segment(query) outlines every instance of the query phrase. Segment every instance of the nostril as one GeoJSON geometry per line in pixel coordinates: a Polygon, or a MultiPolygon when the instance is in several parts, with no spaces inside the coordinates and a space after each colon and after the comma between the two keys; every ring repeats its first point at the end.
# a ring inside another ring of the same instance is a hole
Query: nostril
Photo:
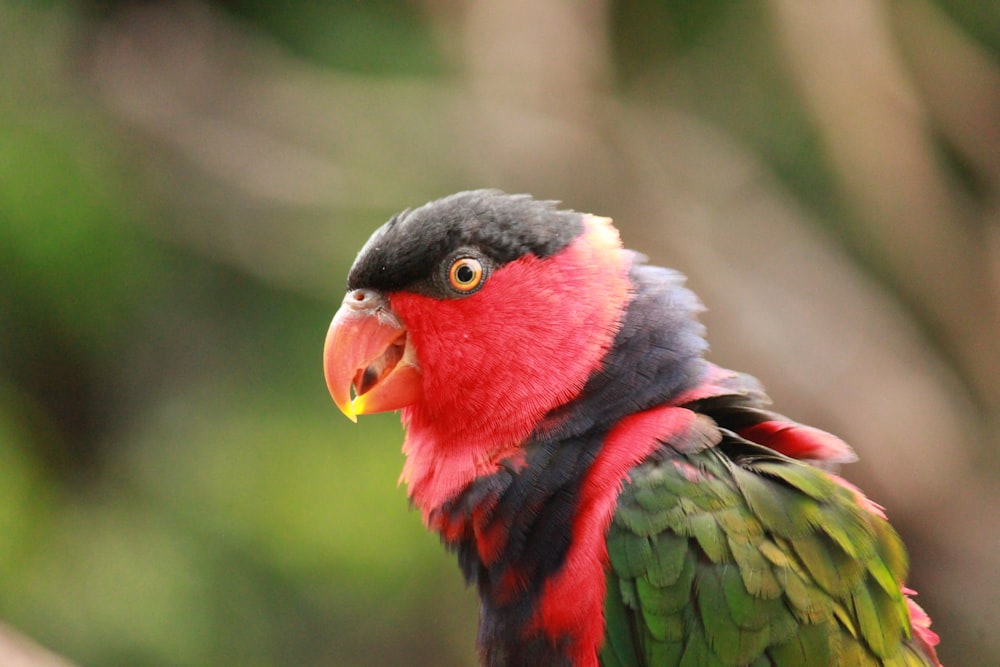
{"type": "Polygon", "coordinates": [[[344,299],[344,304],[355,310],[377,309],[381,301],[380,295],[377,291],[363,288],[359,288],[348,292],[344,299]]]}

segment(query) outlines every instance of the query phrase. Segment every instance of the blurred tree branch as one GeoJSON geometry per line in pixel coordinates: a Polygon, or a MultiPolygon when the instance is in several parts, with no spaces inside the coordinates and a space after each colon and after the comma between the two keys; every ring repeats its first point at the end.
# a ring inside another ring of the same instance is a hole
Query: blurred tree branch
{"type": "MultiPolygon", "coordinates": [[[[1000,347],[996,343],[1000,322],[1000,296],[992,271],[995,261],[986,228],[976,222],[983,218],[942,167],[930,112],[948,108],[951,118],[945,117],[945,134],[957,138],[956,144],[981,171],[991,194],[985,206],[996,208],[997,156],[1000,152],[1000,97],[995,68],[991,73],[968,40],[961,40],[925,2],[899,9],[902,18],[918,24],[929,41],[946,47],[922,61],[949,60],[948,74],[961,71],[963,76],[951,79],[928,109],[895,43],[888,4],[877,0],[856,0],[818,5],[786,0],[770,2],[789,56],[787,61],[807,106],[824,139],[827,154],[844,191],[864,224],[856,229],[854,243],[885,262],[912,308],[926,316],[975,386],[977,396],[992,409],[1000,409],[1000,347]]],[[[934,66],[927,78],[932,83],[944,84],[934,66]]]]}
{"type": "Polygon", "coordinates": [[[4,667],[74,667],[73,663],[49,651],[5,624],[0,623],[0,664],[4,667]]]}

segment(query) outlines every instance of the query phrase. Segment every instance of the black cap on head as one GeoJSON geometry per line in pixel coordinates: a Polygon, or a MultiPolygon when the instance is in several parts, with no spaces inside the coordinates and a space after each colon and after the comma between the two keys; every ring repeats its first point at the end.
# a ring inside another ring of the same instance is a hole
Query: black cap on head
{"type": "Polygon", "coordinates": [[[498,266],[530,253],[540,257],[550,256],[565,247],[582,232],[582,213],[557,209],[556,202],[535,200],[528,195],[509,195],[497,190],[475,190],[457,193],[396,215],[375,232],[359,253],[348,277],[348,289],[370,288],[388,291],[403,289],[429,277],[444,258],[459,248],[475,248],[498,266]]]}

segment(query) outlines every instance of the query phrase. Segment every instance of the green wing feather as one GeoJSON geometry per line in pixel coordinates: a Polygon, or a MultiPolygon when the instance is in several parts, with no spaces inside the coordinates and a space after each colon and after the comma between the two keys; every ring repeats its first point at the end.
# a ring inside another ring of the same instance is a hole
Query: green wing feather
{"type": "Polygon", "coordinates": [[[914,642],[908,608],[902,589],[908,563],[900,539],[886,521],[861,505],[854,491],[837,482],[825,472],[725,432],[719,446],[665,457],[636,467],[622,493],[608,535],[607,639],[600,658],[605,667],[759,667],[933,665],[914,642]]]}

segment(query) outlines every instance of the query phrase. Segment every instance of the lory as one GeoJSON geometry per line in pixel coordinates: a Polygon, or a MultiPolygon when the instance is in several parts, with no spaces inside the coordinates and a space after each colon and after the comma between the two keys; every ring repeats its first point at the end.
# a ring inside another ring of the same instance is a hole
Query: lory
{"type": "Polygon", "coordinates": [[[481,598],[477,651],[484,667],[932,666],[939,665],[929,620],[906,587],[907,555],[882,508],[833,471],[856,457],[841,439],[773,412],[760,384],[752,377],[708,362],[699,302],[677,271],[650,265],[643,255],[624,249],[610,218],[561,209],[557,203],[488,189],[453,194],[394,216],[371,236],[349,271],[346,294],[326,337],[324,359],[326,382],[336,405],[354,421],[359,414],[399,410],[405,427],[403,483],[428,528],[438,533],[481,598]]]}

